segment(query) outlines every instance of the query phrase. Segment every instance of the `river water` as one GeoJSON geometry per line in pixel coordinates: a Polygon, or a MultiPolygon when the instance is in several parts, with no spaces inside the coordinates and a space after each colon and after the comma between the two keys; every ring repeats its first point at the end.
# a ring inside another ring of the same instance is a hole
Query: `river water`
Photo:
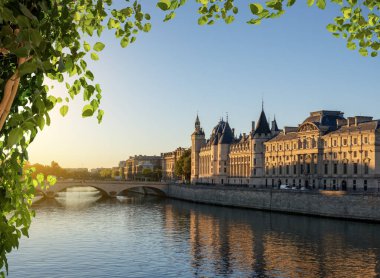
{"type": "Polygon", "coordinates": [[[21,241],[20,249],[11,253],[9,257],[10,269],[9,277],[202,277],[380,277],[380,224],[374,224],[272,213],[258,211],[205,205],[133,194],[115,199],[102,199],[100,193],[93,189],[75,188],[61,194],[54,200],[43,201],[35,206],[36,215],[30,231],[30,238],[25,238],[21,241]]]}

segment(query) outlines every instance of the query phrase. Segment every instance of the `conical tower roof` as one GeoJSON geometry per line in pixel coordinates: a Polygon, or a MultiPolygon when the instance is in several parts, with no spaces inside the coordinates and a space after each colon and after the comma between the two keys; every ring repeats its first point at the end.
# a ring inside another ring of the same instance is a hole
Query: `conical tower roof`
{"type": "Polygon", "coordinates": [[[265,114],[264,110],[262,110],[258,121],[257,127],[254,132],[254,134],[267,134],[271,133],[271,131],[265,114]]]}

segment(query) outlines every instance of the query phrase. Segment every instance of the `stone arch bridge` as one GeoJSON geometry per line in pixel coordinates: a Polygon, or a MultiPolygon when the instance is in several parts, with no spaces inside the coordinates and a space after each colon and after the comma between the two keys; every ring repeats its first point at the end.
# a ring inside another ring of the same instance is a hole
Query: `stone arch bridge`
{"type": "Polygon", "coordinates": [[[103,181],[81,180],[75,180],[71,181],[59,181],[53,186],[51,186],[45,189],[37,188],[37,191],[41,192],[45,197],[53,198],[60,192],[64,191],[69,188],[78,187],[92,187],[98,190],[105,196],[111,197],[115,197],[128,190],[141,188],[143,193],[148,193],[149,191],[153,191],[155,195],[166,196],[168,191],[168,186],[166,183],[154,182],[123,181],[103,181]]]}

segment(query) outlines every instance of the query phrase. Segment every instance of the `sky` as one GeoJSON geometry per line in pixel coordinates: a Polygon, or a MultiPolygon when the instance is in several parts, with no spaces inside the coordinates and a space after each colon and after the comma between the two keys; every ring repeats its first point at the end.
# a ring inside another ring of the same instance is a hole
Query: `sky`
{"type": "MultiPolygon", "coordinates": [[[[107,32],[99,39],[107,45],[96,63],[88,59],[89,66],[95,75],[95,81],[101,84],[103,91],[101,107],[106,112],[100,126],[95,118],[81,119],[82,102],[80,97],[71,103],[69,113],[63,118],[59,113],[59,105],[52,113],[52,123],[42,131],[31,145],[29,156],[32,163],[50,164],[53,159],[64,167],[85,167],[89,168],[117,166],[119,161],[128,159],[132,155],[159,155],[179,147],[190,147],[195,118],[198,113],[203,128],[208,136],[221,117],[228,115],[229,122],[237,134],[251,131],[251,121],[258,121],[263,98],[266,116],[271,119],[275,116],[279,126],[298,126],[312,111],[325,110],[341,110],[346,116],[367,115],[380,119],[380,58],[366,58],[346,48],[344,40],[335,38],[326,30],[326,25],[333,22],[333,18],[338,15],[337,9],[330,4],[324,12],[314,7],[309,8],[303,0],[290,9],[280,18],[264,21],[260,26],[245,24],[250,19],[248,3],[240,0],[239,13],[235,22],[229,25],[219,22],[212,26],[198,26],[197,4],[190,2],[179,10],[175,19],[169,22],[163,23],[164,14],[154,7],[152,1],[142,1],[143,8],[152,14],[152,29],[148,34],[139,34],[135,43],[124,49],[120,47],[119,42],[111,32],[107,32]]],[[[64,84],[54,85],[53,95],[66,95],[64,84]]]]}

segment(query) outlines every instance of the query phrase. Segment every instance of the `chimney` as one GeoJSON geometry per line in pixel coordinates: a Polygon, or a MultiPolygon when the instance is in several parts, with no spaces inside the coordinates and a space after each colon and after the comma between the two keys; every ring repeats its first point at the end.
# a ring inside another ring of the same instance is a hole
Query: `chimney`
{"type": "Polygon", "coordinates": [[[348,117],[347,120],[347,126],[349,127],[353,125],[355,121],[354,117],[348,117]]]}
{"type": "Polygon", "coordinates": [[[252,121],[252,131],[256,130],[255,129],[255,121],[252,121]]]}
{"type": "Polygon", "coordinates": [[[247,138],[246,137],[246,133],[243,133],[243,139],[247,138]]]}
{"type": "Polygon", "coordinates": [[[340,127],[346,125],[348,121],[347,120],[342,118],[338,118],[337,120],[336,118],[336,123],[337,127],[340,127]]]}

